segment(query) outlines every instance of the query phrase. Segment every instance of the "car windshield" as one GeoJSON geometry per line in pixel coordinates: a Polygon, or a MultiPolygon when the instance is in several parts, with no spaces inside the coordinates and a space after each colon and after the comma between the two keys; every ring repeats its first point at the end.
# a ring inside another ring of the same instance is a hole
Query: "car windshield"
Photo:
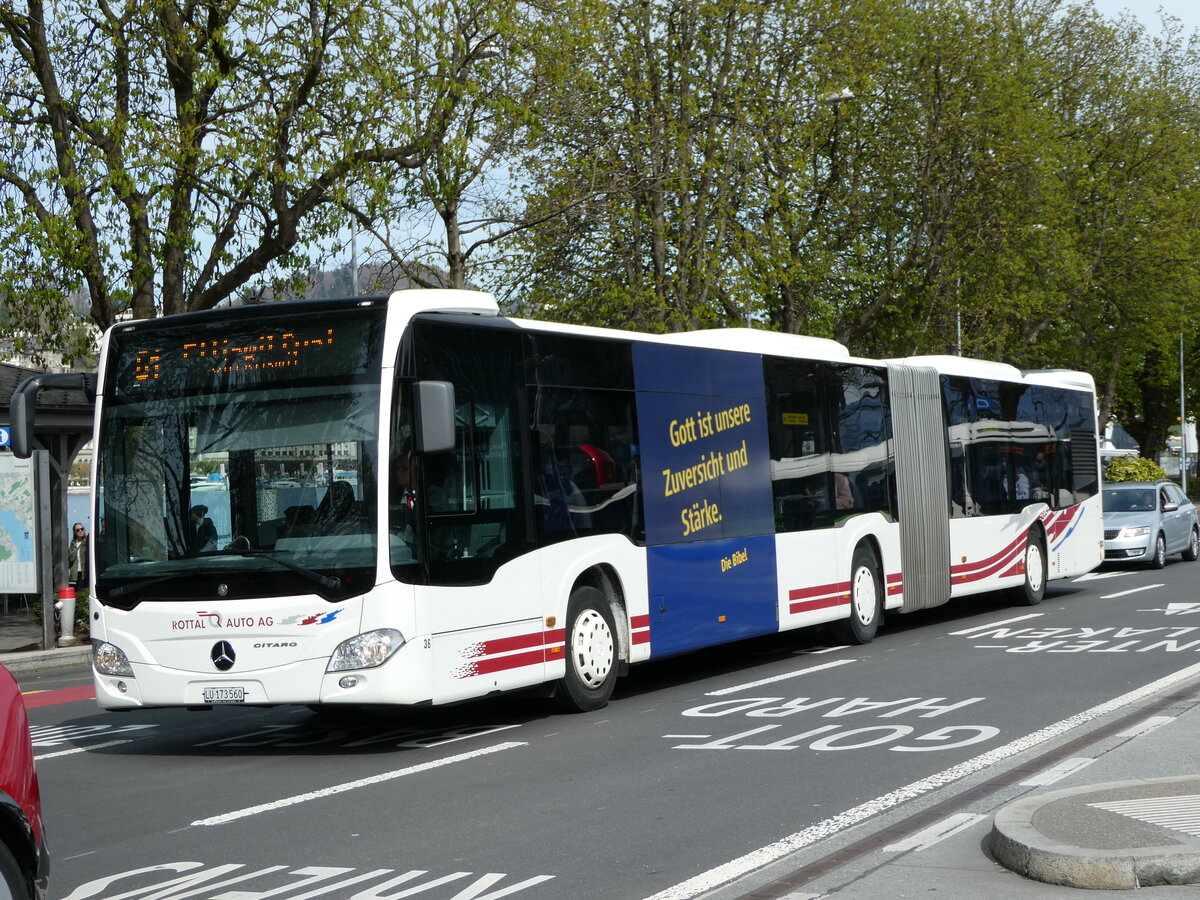
{"type": "Polygon", "coordinates": [[[1152,511],[1156,509],[1155,502],[1156,492],[1152,487],[1142,489],[1105,489],[1103,493],[1103,512],[1133,512],[1152,511]]]}
{"type": "Polygon", "coordinates": [[[376,562],[375,501],[381,311],[350,308],[332,314],[273,311],[205,323],[202,342],[193,340],[196,325],[166,326],[114,335],[99,438],[97,580],[99,598],[125,605],[154,597],[211,596],[218,583],[228,597],[314,591],[332,597],[351,589],[361,591],[376,562]]]}

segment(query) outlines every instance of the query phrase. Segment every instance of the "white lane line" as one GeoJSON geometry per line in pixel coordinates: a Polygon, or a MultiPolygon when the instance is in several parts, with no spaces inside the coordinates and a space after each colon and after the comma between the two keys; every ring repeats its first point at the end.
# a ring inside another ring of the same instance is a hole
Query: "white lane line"
{"type": "Polygon", "coordinates": [[[87,747],[77,747],[72,749],[39,755],[34,756],[35,761],[39,761],[101,749],[128,743],[133,742],[129,739],[125,739],[103,743],[87,747]]]}
{"type": "Polygon", "coordinates": [[[1138,820],[1185,833],[1195,837],[1200,837],[1200,795],[1184,795],[1171,797],[1157,797],[1087,804],[1092,807],[1106,810],[1138,820]]]}
{"type": "Polygon", "coordinates": [[[838,833],[896,806],[990,767],[1066,733],[1095,719],[1195,677],[1200,677],[1200,664],[1195,664],[971,759],[874,799],[709,870],[650,896],[645,900],[689,900],[838,833]]]}
{"type": "Polygon", "coordinates": [[[191,826],[204,826],[225,824],[232,821],[261,813],[279,809],[316,799],[320,799],[363,787],[374,785],[395,779],[514,748],[528,746],[527,742],[506,742],[465,753],[345,783],[260,805],[192,822],[191,826]]]}
{"type": "Polygon", "coordinates": [[[1009,624],[1043,616],[1043,613],[1033,613],[1007,619],[1001,621],[973,627],[959,631],[951,632],[951,636],[959,636],[972,634],[973,632],[986,630],[1009,624]]]}
{"type": "Polygon", "coordinates": [[[1155,716],[1147,719],[1116,735],[1119,738],[1129,738],[1136,737],[1154,730],[1175,720],[1174,716],[1155,716]]]}
{"type": "Polygon", "coordinates": [[[1124,571],[1094,572],[1087,573],[1072,580],[1075,583],[1083,581],[1097,580],[1118,577],[1122,577],[1133,573],[1136,570],[1126,570],[1124,571]]]}
{"type": "Polygon", "coordinates": [[[1086,757],[1066,759],[1020,783],[1021,786],[1032,787],[1039,787],[1052,784],[1084,768],[1094,762],[1094,758],[1086,757]]]}
{"type": "Polygon", "coordinates": [[[883,852],[903,852],[924,850],[986,818],[984,814],[960,813],[951,816],[897,842],[882,848],[883,852]]]}
{"type": "Polygon", "coordinates": [[[1165,586],[1162,584],[1151,584],[1107,595],[1103,595],[1100,599],[1110,599],[1117,598],[1144,591],[1159,588],[1165,586]]]}
{"type": "Polygon", "coordinates": [[[842,659],[833,661],[791,672],[706,693],[706,696],[722,696],[772,683],[797,677],[807,674],[852,663],[857,660],[851,659],[842,659]]]}

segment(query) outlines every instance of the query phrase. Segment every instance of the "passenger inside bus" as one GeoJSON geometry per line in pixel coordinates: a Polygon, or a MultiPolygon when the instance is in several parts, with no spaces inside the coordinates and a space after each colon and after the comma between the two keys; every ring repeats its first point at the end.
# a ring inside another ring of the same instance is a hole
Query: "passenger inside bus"
{"type": "Polygon", "coordinates": [[[207,516],[208,507],[203,505],[192,506],[189,512],[189,527],[187,539],[187,550],[192,553],[211,551],[216,549],[217,541],[217,532],[212,519],[207,516]]]}
{"type": "Polygon", "coordinates": [[[579,524],[574,521],[574,515],[582,515],[586,501],[572,475],[570,463],[558,459],[552,440],[545,431],[539,430],[539,466],[538,470],[539,488],[535,502],[541,512],[543,530],[548,533],[557,534],[574,531],[579,524]],[[572,514],[572,508],[580,512],[572,514]]]}

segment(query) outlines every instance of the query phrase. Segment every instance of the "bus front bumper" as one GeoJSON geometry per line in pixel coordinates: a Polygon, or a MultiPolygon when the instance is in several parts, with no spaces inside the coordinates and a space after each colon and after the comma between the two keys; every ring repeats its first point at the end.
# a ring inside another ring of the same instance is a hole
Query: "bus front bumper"
{"type": "Polygon", "coordinates": [[[335,704],[363,705],[384,704],[411,705],[429,702],[431,696],[427,656],[406,645],[386,662],[375,668],[327,672],[328,658],[305,660],[273,668],[210,674],[179,670],[156,664],[132,663],[133,676],[108,675],[93,671],[97,703],[101,708],[114,710],[159,707],[257,706],[335,704]]]}

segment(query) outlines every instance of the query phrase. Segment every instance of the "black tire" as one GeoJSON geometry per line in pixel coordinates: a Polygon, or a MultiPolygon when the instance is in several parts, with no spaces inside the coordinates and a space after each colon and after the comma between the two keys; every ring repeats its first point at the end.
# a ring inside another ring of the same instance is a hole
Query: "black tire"
{"type": "Polygon", "coordinates": [[[883,616],[883,583],[879,564],[873,552],[865,546],[859,546],[855,550],[852,562],[850,584],[850,611],[848,617],[837,624],[838,637],[847,643],[860,644],[870,643],[876,635],[883,616]]]}
{"type": "Polygon", "coordinates": [[[1156,535],[1153,556],[1149,564],[1152,569],[1161,569],[1165,566],[1167,554],[1166,549],[1166,544],[1164,535],[1161,532],[1156,535]]]}
{"type": "Polygon", "coordinates": [[[580,586],[573,591],[567,607],[565,642],[566,674],[557,684],[556,698],[560,706],[567,711],[584,712],[600,709],[606,705],[613,691],[618,673],[618,637],[613,612],[604,594],[594,587],[580,586]]]}
{"type": "Polygon", "coordinates": [[[1040,604],[1044,598],[1046,586],[1047,566],[1045,544],[1039,531],[1031,530],[1027,540],[1027,544],[1024,556],[1025,579],[1022,587],[1019,591],[1019,597],[1024,604],[1031,606],[1040,604]]]}
{"type": "Polygon", "coordinates": [[[22,872],[12,852],[4,843],[0,841],[0,890],[7,889],[8,894],[15,900],[30,900],[33,896],[32,886],[29,880],[22,872]]]}
{"type": "Polygon", "coordinates": [[[1181,554],[1182,559],[1186,561],[1196,561],[1200,556],[1200,530],[1194,527],[1190,533],[1188,545],[1181,554]]]}

